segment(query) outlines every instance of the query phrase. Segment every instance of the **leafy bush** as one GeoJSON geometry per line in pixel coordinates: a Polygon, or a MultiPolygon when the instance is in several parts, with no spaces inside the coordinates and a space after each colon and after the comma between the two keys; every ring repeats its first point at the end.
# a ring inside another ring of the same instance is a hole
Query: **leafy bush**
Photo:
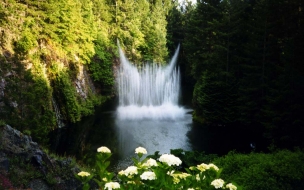
{"type": "Polygon", "coordinates": [[[282,150],[271,154],[257,153],[252,153],[247,155],[231,152],[227,155],[223,157],[217,159],[213,162],[215,163],[223,168],[222,175],[225,179],[230,180],[234,180],[238,183],[243,185],[244,189],[249,190],[255,190],[259,189],[268,190],[278,190],[282,189],[291,190],[304,189],[304,153],[298,150],[293,152],[286,150],[282,150]]]}
{"type": "Polygon", "coordinates": [[[67,117],[69,121],[74,122],[79,121],[81,117],[81,111],[79,103],[77,100],[77,97],[75,88],[73,87],[68,75],[64,72],[60,72],[62,73],[59,73],[54,82],[54,87],[56,91],[58,97],[61,97],[59,102],[61,106],[64,106],[64,109],[62,109],[63,114],[67,117]]]}
{"type": "Polygon", "coordinates": [[[172,149],[171,148],[170,153],[180,158],[183,160],[183,167],[188,167],[199,164],[200,163],[210,163],[217,158],[218,158],[218,156],[214,154],[205,154],[204,152],[194,151],[185,151],[182,149],[172,149]]]}
{"type": "Polygon", "coordinates": [[[115,48],[117,47],[110,47],[113,46],[109,43],[106,43],[104,39],[100,36],[99,35],[97,39],[95,42],[95,50],[96,54],[95,55],[88,66],[92,79],[96,82],[101,85],[102,89],[103,92],[108,91],[111,95],[114,85],[115,81],[114,77],[113,66],[114,53],[109,50],[113,48],[117,49],[115,48]]]}
{"type": "Polygon", "coordinates": [[[16,52],[20,54],[24,54],[28,52],[31,48],[33,48],[37,45],[37,41],[35,36],[34,36],[28,29],[24,31],[23,35],[20,40],[16,42],[15,49],[16,52]]]}

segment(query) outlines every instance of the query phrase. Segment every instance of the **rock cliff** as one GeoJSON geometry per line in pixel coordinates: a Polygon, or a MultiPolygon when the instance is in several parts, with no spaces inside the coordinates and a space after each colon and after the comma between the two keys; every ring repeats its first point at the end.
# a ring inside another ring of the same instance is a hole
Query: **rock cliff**
{"type": "Polygon", "coordinates": [[[30,136],[22,134],[21,132],[7,125],[2,125],[0,128],[0,189],[13,189],[15,188],[36,190],[65,189],[69,190],[74,189],[81,189],[81,183],[73,176],[81,170],[76,165],[71,158],[56,158],[49,155],[35,142],[33,142],[30,136]]]}

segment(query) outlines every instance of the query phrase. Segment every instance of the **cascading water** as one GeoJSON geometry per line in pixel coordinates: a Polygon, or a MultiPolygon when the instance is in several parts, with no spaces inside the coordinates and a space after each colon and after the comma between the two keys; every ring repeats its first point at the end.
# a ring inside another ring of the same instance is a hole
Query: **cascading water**
{"type": "Polygon", "coordinates": [[[163,119],[176,119],[183,118],[185,114],[185,110],[181,107],[178,106],[178,102],[180,91],[180,73],[176,65],[179,49],[179,45],[171,61],[167,66],[163,66],[155,64],[146,64],[140,69],[130,63],[125,56],[121,48],[119,48],[120,60],[120,67],[116,78],[118,87],[119,101],[119,106],[117,110],[117,117],[120,119],[163,119]]]}
{"type": "Polygon", "coordinates": [[[57,127],[60,128],[64,127],[65,125],[63,121],[63,119],[59,108],[56,102],[54,97],[52,97],[52,102],[56,118],[57,123],[57,127]]]}

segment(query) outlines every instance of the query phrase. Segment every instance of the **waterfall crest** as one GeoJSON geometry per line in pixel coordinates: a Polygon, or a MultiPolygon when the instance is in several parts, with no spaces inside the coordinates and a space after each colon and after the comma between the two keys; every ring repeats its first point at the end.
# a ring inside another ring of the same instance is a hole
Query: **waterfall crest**
{"type": "Polygon", "coordinates": [[[121,48],[119,48],[120,62],[120,66],[116,77],[118,89],[119,101],[119,106],[117,110],[117,115],[119,119],[175,119],[184,117],[185,113],[184,109],[178,106],[178,102],[180,91],[180,72],[176,64],[179,51],[179,45],[174,55],[168,65],[164,66],[156,64],[145,64],[142,68],[138,68],[128,61],[121,48]]]}

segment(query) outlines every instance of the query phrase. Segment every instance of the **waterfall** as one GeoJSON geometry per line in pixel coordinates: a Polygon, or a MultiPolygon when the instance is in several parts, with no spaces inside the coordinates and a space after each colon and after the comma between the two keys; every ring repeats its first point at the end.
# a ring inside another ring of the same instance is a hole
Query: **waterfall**
{"type": "Polygon", "coordinates": [[[58,128],[61,128],[65,126],[64,122],[63,124],[63,119],[59,108],[53,96],[52,98],[52,102],[55,114],[57,125],[58,128]]]}
{"type": "Polygon", "coordinates": [[[178,102],[180,91],[180,73],[179,69],[176,65],[179,49],[179,45],[174,55],[168,65],[164,66],[152,63],[150,64],[146,64],[140,68],[137,67],[127,60],[121,48],[119,48],[120,61],[120,65],[116,79],[118,88],[119,102],[119,106],[117,109],[117,117],[120,119],[176,119],[184,117],[185,111],[183,108],[178,106],[178,102]]]}

